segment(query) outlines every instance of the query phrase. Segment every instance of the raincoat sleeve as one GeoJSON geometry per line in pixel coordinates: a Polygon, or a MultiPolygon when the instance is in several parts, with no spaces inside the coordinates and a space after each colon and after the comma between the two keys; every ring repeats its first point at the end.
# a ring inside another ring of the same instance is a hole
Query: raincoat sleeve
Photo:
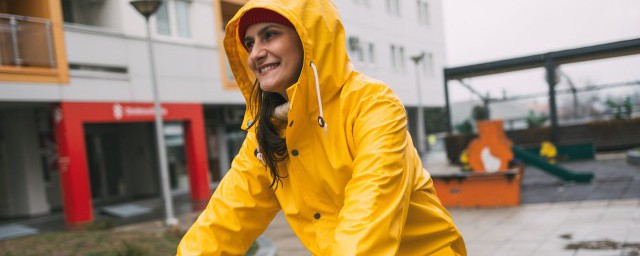
{"type": "Polygon", "coordinates": [[[399,248],[402,232],[408,211],[410,195],[410,172],[406,172],[405,151],[408,138],[406,127],[407,123],[405,110],[399,101],[391,96],[375,96],[363,99],[353,126],[353,138],[356,151],[355,155],[352,178],[348,183],[345,189],[345,202],[338,218],[339,222],[335,231],[332,249],[332,255],[396,255],[399,248]]]}
{"type": "Polygon", "coordinates": [[[268,172],[253,153],[257,146],[254,132],[249,132],[238,154],[234,159],[231,167],[218,186],[205,209],[184,236],[178,247],[177,255],[244,255],[251,244],[264,230],[279,211],[280,207],[273,190],[269,187],[271,182],[268,172]]]}

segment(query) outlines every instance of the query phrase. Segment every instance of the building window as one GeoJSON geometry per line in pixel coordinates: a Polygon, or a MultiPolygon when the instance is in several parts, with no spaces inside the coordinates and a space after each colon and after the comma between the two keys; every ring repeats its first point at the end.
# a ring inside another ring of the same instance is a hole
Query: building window
{"type": "Polygon", "coordinates": [[[400,0],[385,0],[386,2],[386,8],[388,13],[393,16],[397,16],[399,17],[401,13],[400,10],[400,0]]]}
{"type": "Polygon", "coordinates": [[[375,51],[375,45],[371,42],[369,43],[368,44],[368,60],[371,65],[375,65],[376,60],[375,51]]]}
{"type": "Polygon", "coordinates": [[[190,2],[186,0],[168,0],[162,4],[160,8],[155,15],[156,19],[156,30],[158,34],[172,37],[187,38],[191,38],[190,23],[190,2]]]}
{"type": "Polygon", "coordinates": [[[360,4],[365,6],[366,7],[371,7],[371,0],[353,0],[354,3],[360,5],[360,4]]]}
{"type": "MultiPolygon", "coordinates": [[[[120,20],[112,17],[119,17],[118,13],[120,4],[118,1],[98,0],[89,1],[87,0],[62,0],[60,1],[64,18],[64,22],[71,23],[93,26],[112,29],[120,29],[122,25],[120,20]]],[[[12,2],[0,0],[0,5],[1,7],[3,2],[12,2]]],[[[13,1],[17,3],[21,1],[13,1]]]]}
{"type": "Polygon", "coordinates": [[[395,45],[392,44],[391,47],[391,63],[394,70],[395,70],[397,66],[396,61],[397,57],[396,56],[396,49],[395,45]]]}
{"type": "Polygon", "coordinates": [[[353,59],[359,62],[364,62],[364,57],[363,48],[359,38],[355,36],[350,36],[348,39],[348,49],[349,53],[352,58],[353,59]]]}
{"type": "Polygon", "coordinates": [[[405,71],[405,58],[404,47],[400,46],[399,48],[398,46],[399,51],[398,58],[399,70],[404,71],[405,71]]]}
{"type": "Polygon", "coordinates": [[[391,58],[392,68],[397,71],[402,71],[402,72],[406,71],[405,60],[405,53],[404,48],[403,46],[393,45],[392,43],[391,48],[391,58]]]}
{"type": "Polygon", "coordinates": [[[430,18],[429,3],[425,0],[417,0],[418,21],[420,24],[429,25],[430,23],[430,18]]]}

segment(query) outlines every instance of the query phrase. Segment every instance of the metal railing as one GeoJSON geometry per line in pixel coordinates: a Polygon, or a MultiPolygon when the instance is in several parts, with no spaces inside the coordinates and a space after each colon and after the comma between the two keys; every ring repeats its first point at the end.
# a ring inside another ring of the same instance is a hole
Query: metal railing
{"type": "Polygon", "coordinates": [[[52,24],[50,20],[39,18],[0,13],[0,65],[6,66],[27,67],[56,67],[55,54],[52,36],[52,24]]]}

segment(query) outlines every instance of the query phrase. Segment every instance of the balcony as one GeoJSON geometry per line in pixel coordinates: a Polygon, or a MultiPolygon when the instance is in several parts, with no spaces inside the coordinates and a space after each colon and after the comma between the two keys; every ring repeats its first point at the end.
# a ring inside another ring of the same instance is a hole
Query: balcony
{"type": "Polygon", "coordinates": [[[65,84],[69,82],[67,61],[62,22],[62,13],[60,7],[60,0],[0,0],[0,82],[41,83],[65,84]]]}
{"type": "Polygon", "coordinates": [[[6,14],[0,13],[0,66],[18,67],[31,67],[50,68],[52,69],[56,67],[56,62],[52,36],[52,22],[46,19],[6,14]]]}

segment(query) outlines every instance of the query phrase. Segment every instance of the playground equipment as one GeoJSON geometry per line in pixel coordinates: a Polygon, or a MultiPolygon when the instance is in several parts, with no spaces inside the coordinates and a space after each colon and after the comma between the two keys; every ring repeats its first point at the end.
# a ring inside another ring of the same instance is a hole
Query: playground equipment
{"type": "Polygon", "coordinates": [[[445,206],[466,207],[482,207],[515,206],[520,204],[520,188],[523,166],[521,165],[512,166],[513,155],[511,142],[504,133],[502,120],[477,121],[479,136],[470,142],[460,159],[463,164],[463,170],[471,170],[449,175],[434,175],[433,177],[438,196],[445,206]]]}
{"type": "Polygon", "coordinates": [[[593,173],[589,172],[577,172],[569,170],[557,164],[553,164],[549,162],[545,159],[536,155],[526,151],[517,147],[513,147],[512,150],[514,154],[518,159],[522,160],[525,164],[532,165],[549,174],[559,178],[565,181],[586,182],[590,182],[594,177],[593,173]]]}
{"type": "Polygon", "coordinates": [[[504,133],[502,120],[477,121],[478,137],[470,142],[460,159],[463,164],[463,170],[470,169],[470,171],[447,175],[433,175],[434,185],[442,202],[445,206],[468,207],[481,207],[514,206],[520,204],[520,188],[524,164],[532,165],[550,174],[566,181],[589,182],[593,179],[593,173],[585,172],[576,172],[553,163],[556,159],[558,151],[554,145],[550,143],[542,144],[540,156],[514,146],[504,133]]]}

